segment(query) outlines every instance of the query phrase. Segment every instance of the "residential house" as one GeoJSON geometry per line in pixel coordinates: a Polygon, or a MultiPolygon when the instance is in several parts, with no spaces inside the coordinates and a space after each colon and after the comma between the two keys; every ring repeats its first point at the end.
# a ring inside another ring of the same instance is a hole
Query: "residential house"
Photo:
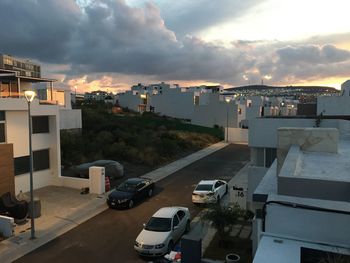
{"type": "Polygon", "coordinates": [[[32,123],[32,140],[34,164],[34,189],[49,185],[60,185],[61,168],[60,153],[60,130],[65,129],[81,129],[81,111],[71,109],[70,91],[54,88],[53,84],[55,80],[41,77],[40,66],[36,64],[5,55],[0,55],[0,154],[1,194],[6,190],[16,194],[21,191],[25,192],[29,190],[29,141],[28,108],[27,102],[24,96],[24,91],[29,90],[36,90],[37,96],[30,105],[31,109],[32,123]]]}

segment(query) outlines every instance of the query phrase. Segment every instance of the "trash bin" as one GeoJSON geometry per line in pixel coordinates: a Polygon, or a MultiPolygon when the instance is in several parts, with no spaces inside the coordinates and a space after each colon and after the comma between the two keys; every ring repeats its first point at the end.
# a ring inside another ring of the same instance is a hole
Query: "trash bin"
{"type": "MultiPolygon", "coordinates": [[[[41,202],[39,198],[35,197],[34,200],[34,210],[33,217],[36,218],[40,217],[41,215],[41,202]]],[[[28,216],[30,219],[31,215],[31,212],[32,206],[30,201],[29,204],[28,216]]]]}

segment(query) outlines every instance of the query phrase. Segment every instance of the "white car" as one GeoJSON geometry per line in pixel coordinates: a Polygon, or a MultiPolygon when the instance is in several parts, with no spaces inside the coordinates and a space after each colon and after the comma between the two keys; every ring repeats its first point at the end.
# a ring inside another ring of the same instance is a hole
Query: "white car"
{"type": "Polygon", "coordinates": [[[192,194],[192,201],[194,204],[215,203],[219,202],[222,198],[228,191],[228,185],[226,181],[220,180],[203,180],[199,182],[192,194]]]}
{"type": "Polygon", "coordinates": [[[167,253],[172,250],[175,244],[181,237],[184,233],[190,231],[190,214],[188,208],[182,207],[165,207],[158,210],[150,219],[147,224],[144,224],[144,228],[137,237],[134,245],[134,249],[142,256],[161,256],[167,253]]]}

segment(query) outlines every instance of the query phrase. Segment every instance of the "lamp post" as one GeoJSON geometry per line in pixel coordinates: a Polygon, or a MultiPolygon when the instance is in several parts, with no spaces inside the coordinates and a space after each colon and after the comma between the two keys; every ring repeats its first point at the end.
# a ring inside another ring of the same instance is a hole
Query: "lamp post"
{"type": "Polygon", "coordinates": [[[226,143],[228,143],[228,132],[229,116],[229,105],[230,99],[229,97],[225,97],[226,105],[226,143]]]}
{"type": "Polygon", "coordinates": [[[32,141],[32,127],[31,116],[30,105],[33,100],[35,96],[35,92],[30,90],[24,91],[24,95],[27,101],[28,105],[28,114],[29,134],[29,146],[30,166],[30,207],[31,227],[31,235],[30,239],[35,239],[35,235],[34,216],[34,206],[33,185],[33,162],[32,141]]]}

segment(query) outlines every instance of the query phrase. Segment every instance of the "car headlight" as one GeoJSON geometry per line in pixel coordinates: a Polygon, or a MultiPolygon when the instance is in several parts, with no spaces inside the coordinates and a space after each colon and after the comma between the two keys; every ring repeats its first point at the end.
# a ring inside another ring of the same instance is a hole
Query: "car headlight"
{"type": "Polygon", "coordinates": [[[162,248],[166,245],[163,243],[161,244],[159,244],[155,245],[155,248],[158,249],[162,248]]]}
{"type": "Polygon", "coordinates": [[[118,200],[119,203],[123,203],[128,201],[130,199],[122,199],[118,200]]]}

